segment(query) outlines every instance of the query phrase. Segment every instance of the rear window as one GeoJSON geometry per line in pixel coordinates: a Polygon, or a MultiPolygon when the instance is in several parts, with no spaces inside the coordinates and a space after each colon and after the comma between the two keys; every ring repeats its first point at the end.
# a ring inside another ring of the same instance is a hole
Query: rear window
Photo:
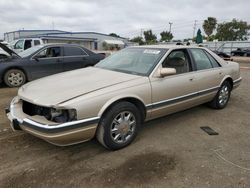
{"type": "Polygon", "coordinates": [[[35,45],[40,45],[40,41],[38,40],[34,40],[34,45],[37,46],[35,45]]]}

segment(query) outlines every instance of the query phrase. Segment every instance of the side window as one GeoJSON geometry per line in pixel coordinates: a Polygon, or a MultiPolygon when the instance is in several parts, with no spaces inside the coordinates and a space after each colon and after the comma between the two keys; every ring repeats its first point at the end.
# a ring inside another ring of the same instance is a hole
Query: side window
{"type": "Polygon", "coordinates": [[[37,46],[35,45],[40,45],[40,41],[38,40],[34,40],[34,45],[37,46]]]}
{"type": "Polygon", "coordinates": [[[64,47],[64,56],[84,56],[89,55],[84,51],[82,51],[84,50],[78,47],[64,47]]]}
{"type": "Polygon", "coordinates": [[[214,57],[212,57],[212,55],[205,51],[205,52],[207,55],[209,59],[212,64],[213,67],[220,67],[219,63],[216,61],[214,57]]]}
{"type": "Polygon", "coordinates": [[[190,71],[190,60],[188,55],[186,51],[187,50],[173,50],[169,55],[164,61],[162,64],[162,67],[169,68],[174,68],[176,69],[176,73],[179,74],[185,73],[190,71]]]}
{"type": "Polygon", "coordinates": [[[51,47],[47,48],[43,50],[36,55],[37,58],[46,58],[57,57],[61,56],[61,48],[59,47],[51,47]]]}
{"type": "Polygon", "coordinates": [[[32,40],[25,40],[24,46],[24,50],[29,49],[27,48],[31,48],[32,44],[31,46],[32,40]]]}
{"type": "Polygon", "coordinates": [[[24,44],[24,40],[20,40],[15,44],[14,49],[23,49],[24,44]]]}
{"type": "Polygon", "coordinates": [[[201,70],[208,69],[212,68],[212,65],[208,57],[202,49],[190,49],[191,52],[193,57],[196,64],[197,70],[201,70]]]}

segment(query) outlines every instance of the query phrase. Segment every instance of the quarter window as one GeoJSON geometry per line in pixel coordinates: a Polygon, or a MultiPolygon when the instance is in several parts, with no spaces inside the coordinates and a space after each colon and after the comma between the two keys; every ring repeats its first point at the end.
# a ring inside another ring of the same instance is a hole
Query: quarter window
{"type": "Polygon", "coordinates": [[[220,67],[220,66],[216,60],[215,60],[213,56],[212,58],[212,54],[211,56],[208,52],[205,52],[207,55],[209,59],[213,66],[214,67],[220,67]]]}
{"type": "Polygon", "coordinates": [[[212,68],[212,65],[208,57],[202,49],[192,49],[190,50],[191,52],[193,57],[196,64],[197,70],[201,70],[208,69],[212,68]]]}
{"type": "Polygon", "coordinates": [[[64,56],[84,56],[89,55],[84,51],[82,51],[84,50],[78,47],[64,47],[64,56]]]}
{"type": "Polygon", "coordinates": [[[186,50],[174,50],[176,51],[172,51],[169,55],[164,61],[162,64],[162,67],[169,68],[174,68],[176,69],[176,73],[179,74],[185,73],[190,71],[190,61],[187,53],[186,50]]]}
{"type": "Polygon", "coordinates": [[[34,40],[34,45],[37,46],[35,45],[40,45],[40,41],[38,40],[34,40]]]}

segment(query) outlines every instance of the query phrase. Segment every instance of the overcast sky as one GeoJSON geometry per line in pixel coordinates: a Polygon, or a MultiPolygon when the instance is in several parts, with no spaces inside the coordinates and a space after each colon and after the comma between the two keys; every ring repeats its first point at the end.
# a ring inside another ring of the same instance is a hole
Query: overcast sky
{"type": "Polygon", "coordinates": [[[172,29],[175,39],[180,39],[192,37],[193,33],[194,20],[197,20],[197,28],[201,28],[203,20],[210,16],[216,17],[219,22],[229,21],[233,18],[239,19],[250,22],[250,15],[249,11],[250,5],[250,0],[207,0],[205,1],[199,0],[119,0],[34,0],[0,0],[0,8],[1,12],[0,21],[0,38],[3,38],[3,33],[21,29],[53,29],[53,24],[55,29],[69,31],[91,31],[105,33],[115,32],[121,36],[128,37],[139,36],[141,29],[147,29],[151,28],[157,35],[163,30],[169,30],[169,22],[173,22],[172,29]]]}

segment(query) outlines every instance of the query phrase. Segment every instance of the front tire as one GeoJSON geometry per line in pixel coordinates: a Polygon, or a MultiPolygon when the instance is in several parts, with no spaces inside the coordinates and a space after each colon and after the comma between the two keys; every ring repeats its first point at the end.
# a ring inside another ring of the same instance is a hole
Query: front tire
{"type": "Polygon", "coordinates": [[[96,136],[98,141],[105,147],[112,150],[117,150],[125,147],[129,145],[135,138],[138,132],[140,124],[141,124],[141,117],[139,112],[137,108],[134,104],[127,102],[119,102],[111,107],[104,115],[101,119],[97,130],[97,134],[96,136]]]}
{"type": "Polygon", "coordinates": [[[225,81],[221,86],[215,97],[209,104],[210,107],[216,109],[222,109],[226,107],[230,98],[232,87],[232,86],[229,81],[225,81]]]}
{"type": "Polygon", "coordinates": [[[10,69],[12,70],[8,70],[4,75],[4,81],[7,86],[12,87],[19,87],[25,83],[26,81],[26,77],[23,71],[22,71],[18,69],[10,69]]]}

